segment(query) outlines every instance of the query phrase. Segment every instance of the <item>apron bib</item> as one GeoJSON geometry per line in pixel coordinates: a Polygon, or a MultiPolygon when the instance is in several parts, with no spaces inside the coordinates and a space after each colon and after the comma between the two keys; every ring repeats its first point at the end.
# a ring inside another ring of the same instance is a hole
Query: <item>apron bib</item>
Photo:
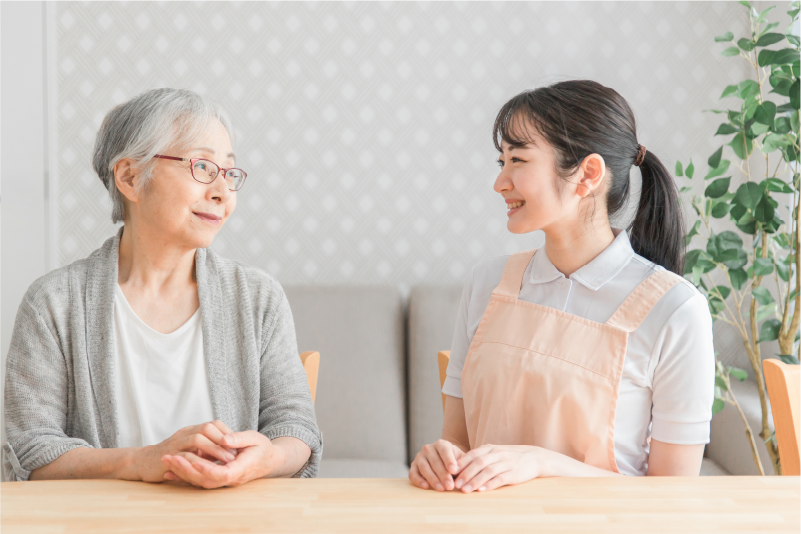
{"type": "Polygon", "coordinates": [[[614,448],[614,421],[629,332],[636,330],[660,298],[682,278],[669,271],[657,271],[637,286],[606,323],[599,323],[544,306],[523,301],[518,298],[525,271],[536,250],[513,254],[507,262],[501,282],[493,291],[490,301],[470,345],[462,373],[463,400],[471,450],[486,444],[540,446],[602,469],[618,472],[614,448]]]}

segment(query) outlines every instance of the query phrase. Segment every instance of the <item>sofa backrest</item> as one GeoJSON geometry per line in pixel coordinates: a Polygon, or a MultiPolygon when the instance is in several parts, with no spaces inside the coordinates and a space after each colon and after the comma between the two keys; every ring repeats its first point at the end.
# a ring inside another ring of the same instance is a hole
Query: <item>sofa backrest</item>
{"type": "Polygon", "coordinates": [[[337,459],[381,460],[407,463],[405,338],[404,325],[404,304],[398,289],[388,286],[286,286],[285,290],[294,317],[299,352],[314,350],[321,354],[315,406],[318,424],[323,435],[323,459],[337,459]]]}
{"type": "Polygon", "coordinates": [[[437,358],[437,352],[450,349],[459,304],[463,287],[454,285],[414,286],[409,297],[408,331],[409,375],[409,461],[412,461],[423,445],[434,442],[441,437],[443,419],[442,401],[437,358]]]}

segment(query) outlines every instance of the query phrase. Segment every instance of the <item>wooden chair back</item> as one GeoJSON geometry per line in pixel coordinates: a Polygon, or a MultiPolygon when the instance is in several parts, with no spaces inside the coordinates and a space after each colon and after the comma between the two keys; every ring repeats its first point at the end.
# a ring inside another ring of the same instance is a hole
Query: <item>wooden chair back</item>
{"type": "Polygon", "coordinates": [[[319,352],[313,351],[302,352],[299,356],[307,376],[312,402],[314,403],[316,395],[316,390],[318,377],[320,358],[319,352]]]}
{"type": "Polygon", "coordinates": [[[801,365],[789,365],[775,359],[765,359],[763,363],[764,376],[771,405],[775,431],[781,461],[782,475],[797,476],[801,475],[801,463],[799,459],[799,446],[801,439],[801,365]]]}
{"type": "MultiPolygon", "coordinates": [[[[439,369],[440,385],[442,389],[446,378],[446,372],[449,360],[450,355],[450,351],[438,351],[438,363],[439,369]]],[[[444,410],[446,397],[444,393],[442,395],[443,410],[444,410]]]]}

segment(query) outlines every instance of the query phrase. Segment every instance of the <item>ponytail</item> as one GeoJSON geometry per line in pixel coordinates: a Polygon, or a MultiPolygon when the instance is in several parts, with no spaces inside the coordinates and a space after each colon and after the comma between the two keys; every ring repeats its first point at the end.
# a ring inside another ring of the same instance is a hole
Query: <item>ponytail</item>
{"type": "Polygon", "coordinates": [[[633,250],[645,258],[681,276],[684,274],[684,223],[677,189],[672,176],[659,159],[651,151],[646,151],[640,167],[642,178],[641,194],[636,215],[629,229],[630,238],[633,250]]]}
{"type": "Polygon", "coordinates": [[[576,172],[583,158],[594,153],[603,158],[610,175],[606,198],[607,213],[611,218],[625,206],[629,197],[631,167],[636,164],[640,167],[642,176],[641,196],[636,216],[629,229],[632,248],[639,255],[679,275],[683,275],[684,255],[684,240],[683,219],[677,190],[671,175],[657,157],[637,143],[635,117],[625,98],[612,89],[590,80],[572,80],[558,83],[519,94],[504,105],[495,121],[493,139],[496,147],[500,152],[502,140],[514,145],[522,145],[532,142],[534,132],[542,136],[554,150],[556,158],[556,173],[565,180],[576,172]]]}

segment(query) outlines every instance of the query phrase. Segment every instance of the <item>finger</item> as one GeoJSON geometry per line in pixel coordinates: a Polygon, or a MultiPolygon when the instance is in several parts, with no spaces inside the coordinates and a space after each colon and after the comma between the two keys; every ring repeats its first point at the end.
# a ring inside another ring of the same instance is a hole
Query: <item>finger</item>
{"type": "MultiPolygon", "coordinates": [[[[492,454],[486,454],[476,458],[462,469],[455,483],[457,489],[461,489],[465,486],[481,471],[490,465],[500,460],[499,456],[496,452],[492,454]]],[[[478,488],[474,484],[472,488],[478,488]]]]}
{"type": "Polygon", "coordinates": [[[427,457],[429,464],[445,490],[452,490],[454,487],[454,483],[453,478],[446,468],[436,448],[431,455],[427,457]]]}
{"type": "Polygon", "coordinates": [[[183,452],[197,451],[198,450],[214,458],[224,462],[229,462],[235,460],[235,455],[228,451],[226,448],[212,442],[204,434],[194,434],[183,439],[179,444],[180,450],[183,452]]]}
{"type": "Polygon", "coordinates": [[[175,481],[181,480],[180,478],[171,471],[168,471],[164,473],[164,477],[166,480],[175,481]]]}
{"type": "Polygon", "coordinates": [[[488,491],[493,490],[506,485],[511,484],[507,480],[508,476],[508,472],[502,473],[494,477],[478,488],[478,491],[488,491]]]}
{"type": "Polygon", "coordinates": [[[222,435],[226,435],[234,433],[226,424],[219,420],[216,420],[211,422],[211,424],[218,428],[220,431],[222,435]]]}
{"type": "Polygon", "coordinates": [[[460,472],[464,470],[468,465],[477,459],[488,454],[493,451],[493,446],[489,445],[486,445],[472,450],[466,453],[457,459],[457,464],[460,472]]]}
{"type": "Polygon", "coordinates": [[[459,471],[456,455],[456,449],[461,453],[462,451],[452,444],[444,440],[440,440],[434,445],[448,473],[452,475],[457,475],[459,471]]]}
{"type": "Polygon", "coordinates": [[[264,435],[256,431],[248,430],[250,431],[231,433],[223,436],[222,443],[224,446],[236,449],[241,448],[258,445],[264,445],[266,441],[270,441],[264,435]]]}
{"type": "Polygon", "coordinates": [[[200,462],[206,462],[191,453],[182,453],[170,457],[171,471],[185,481],[196,486],[209,489],[222,485],[199,472],[195,467],[200,462]],[[195,458],[193,463],[187,458],[195,458]]]}
{"type": "Polygon", "coordinates": [[[496,462],[487,466],[478,472],[473,478],[466,481],[461,489],[465,493],[481,489],[481,487],[485,487],[486,483],[493,478],[507,472],[509,469],[509,465],[504,462],[496,462]]]}
{"type": "Polygon", "coordinates": [[[444,491],[444,487],[435,473],[431,468],[427,458],[421,455],[419,456],[418,467],[421,475],[423,476],[430,486],[438,491],[444,491]]]}
{"type": "Polygon", "coordinates": [[[412,483],[417,486],[423,489],[429,489],[430,486],[423,476],[420,473],[417,467],[416,463],[412,463],[409,474],[409,478],[412,483]]]}

